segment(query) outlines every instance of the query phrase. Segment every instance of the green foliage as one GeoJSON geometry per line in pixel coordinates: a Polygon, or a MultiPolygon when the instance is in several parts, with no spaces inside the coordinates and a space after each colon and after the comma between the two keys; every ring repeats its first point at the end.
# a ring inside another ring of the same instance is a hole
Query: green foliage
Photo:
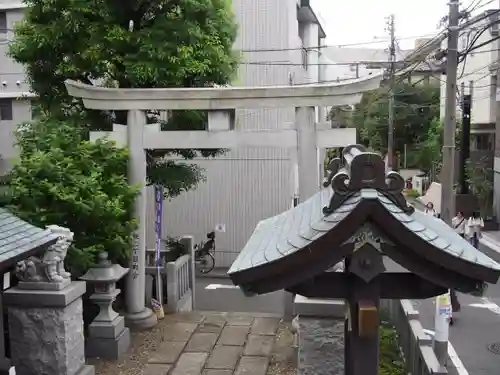
{"type": "MultiPolygon", "coordinates": [[[[66,91],[63,80],[72,79],[86,83],[125,88],[205,87],[217,84],[222,85],[231,82],[238,65],[238,56],[232,51],[237,29],[229,0],[156,0],[152,1],[108,0],[83,0],[79,1],[59,0],[25,0],[27,7],[24,20],[15,26],[15,38],[9,46],[10,56],[25,67],[32,90],[39,97],[38,104],[41,110],[53,118],[62,119],[72,117],[78,126],[89,127],[93,130],[110,130],[113,122],[126,124],[126,115],[123,111],[107,112],[85,110],[81,101],[71,98],[66,91]]],[[[202,171],[197,167],[188,163],[164,162],[162,156],[179,156],[188,160],[198,156],[215,156],[223,150],[156,150],[148,153],[149,184],[159,183],[165,187],[166,195],[175,196],[194,187],[202,177],[202,171]]],[[[177,112],[164,126],[165,130],[181,129],[188,130],[204,129],[207,117],[199,112],[177,112]]],[[[155,121],[156,113],[150,113],[150,120],[155,121]]]]}
{"type": "Polygon", "coordinates": [[[425,136],[418,145],[415,155],[415,162],[419,167],[421,169],[425,171],[430,171],[434,165],[441,164],[442,158],[443,135],[444,127],[442,122],[436,116],[431,122],[425,136]]]}
{"type": "Polygon", "coordinates": [[[480,160],[473,163],[469,160],[467,161],[466,170],[467,183],[469,184],[471,192],[476,198],[479,205],[481,216],[485,218],[492,215],[493,198],[494,184],[493,186],[494,173],[492,168],[488,166],[488,162],[486,158],[485,160],[480,160]]]}
{"type": "Polygon", "coordinates": [[[18,216],[37,226],[43,227],[50,224],[55,224],[70,228],[75,234],[75,239],[66,259],[68,268],[76,278],[80,275],[96,260],[96,255],[102,251],[107,251],[112,261],[124,264],[129,257],[132,244],[132,233],[137,225],[131,218],[133,203],[138,190],[128,185],[125,175],[128,157],[126,149],[116,148],[112,142],[100,141],[92,143],[85,140],[86,132],[70,121],[58,121],[41,116],[33,122],[20,125],[16,135],[20,152],[20,159],[8,176],[8,188],[3,199],[9,209],[18,216]]]}
{"type": "Polygon", "coordinates": [[[399,345],[395,328],[383,322],[380,327],[379,331],[380,339],[380,354],[379,375],[405,375],[406,373],[405,365],[401,357],[399,349],[399,345]]]}
{"type": "Polygon", "coordinates": [[[415,189],[407,189],[405,192],[406,197],[413,198],[418,198],[420,196],[419,192],[415,189]]]}
{"type": "MultiPolygon", "coordinates": [[[[438,86],[424,85],[413,86],[406,84],[400,84],[395,88],[394,117],[394,153],[404,154],[406,144],[408,154],[412,153],[413,146],[419,145],[425,141],[434,119],[439,117],[440,90],[438,86]]],[[[364,145],[383,153],[387,153],[389,98],[386,88],[381,88],[364,94],[361,101],[356,107],[352,119],[357,126],[359,138],[364,145]]],[[[408,167],[414,167],[412,159],[412,155],[408,155],[408,167]]]]}
{"type": "Polygon", "coordinates": [[[337,107],[332,107],[327,116],[327,120],[331,121],[337,126],[341,128],[352,127],[356,125],[353,122],[353,112],[351,106],[335,106],[337,107]]]}
{"type": "Polygon", "coordinates": [[[167,249],[168,249],[166,262],[167,261],[168,262],[177,260],[177,259],[185,254],[186,254],[186,250],[184,246],[180,243],[180,238],[172,237],[167,237],[167,238],[162,240],[162,241],[167,249]]]}

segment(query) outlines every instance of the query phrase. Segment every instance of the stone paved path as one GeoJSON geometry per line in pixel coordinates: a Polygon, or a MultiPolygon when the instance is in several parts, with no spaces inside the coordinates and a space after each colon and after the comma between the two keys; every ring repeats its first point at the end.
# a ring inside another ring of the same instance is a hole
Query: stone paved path
{"type": "Polygon", "coordinates": [[[296,350],[293,346],[293,338],[288,325],[275,316],[260,314],[230,313],[197,313],[168,315],[162,323],[167,325],[162,331],[161,341],[150,355],[142,372],[145,375],[284,375],[295,373],[296,350]]]}

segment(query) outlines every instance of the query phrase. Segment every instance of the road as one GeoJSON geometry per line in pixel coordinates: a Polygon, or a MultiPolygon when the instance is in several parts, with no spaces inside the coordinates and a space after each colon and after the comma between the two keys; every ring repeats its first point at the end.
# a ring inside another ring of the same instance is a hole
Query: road
{"type": "MultiPolygon", "coordinates": [[[[498,375],[500,371],[500,307],[500,286],[496,284],[489,287],[485,297],[477,297],[459,294],[459,300],[462,307],[461,312],[454,314],[455,324],[450,327],[450,342],[470,375],[498,375]],[[497,343],[499,353],[495,354],[488,350],[488,346],[497,343]]],[[[425,329],[434,330],[434,315],[435,307],[433,298],[429,300],[414,301],[416,309],[420,312],[420,320],[425,329]]]]}
{"type": "Polygon", "coordinates": [[[196,309],[201,310],[237,312],[252,312],[267,313],[283,315],[284,297],[284,292],[280,291],[264,295],[251,297],[246,297],[239,288],[235,287],[229,279],[219,278],[198,277],[196,283],[196,309]]]}

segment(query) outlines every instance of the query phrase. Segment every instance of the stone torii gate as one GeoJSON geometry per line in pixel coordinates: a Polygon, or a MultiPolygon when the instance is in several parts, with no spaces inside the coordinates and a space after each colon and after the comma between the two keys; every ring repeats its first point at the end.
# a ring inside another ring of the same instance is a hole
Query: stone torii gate
{"type": "Polygon", "coordinates": [[[329,147],[343,147],[356,142],[356,129],[331,129],[324,125],[315,123],[315,106],[335,106],[359,103],[362,93],[379,87],[382,76],[372,76],[367,79],[360,79],[325,85],[252,87],[136,89],[103,88],[68,80],[65,84],[69,94],[82,99],[86,108],[101,110],[128,110],[127,125],[115,125],[112,132],[92,132],[91,139],[107,137],[121,146],[129,145],[129,183],[143,187],[135,203],[135,216],[139,224],[133,251],[132,271],[128,276],[126,299],[127,311],[127,323],[130,328],[145,329],[156,325],[156,316],[145,306],[146,200],[146,158],[145,149],[175,149],[265,147],[289,148],[297,151],[292,160],[294,174],[298,176],[298,193],[301,200],[307,199],[319,191],[321,178],[318,156],[318,149],[329,147]],[[239,131],[234,129],[234,110],[253,108],[275,108],[296,107],[296,127],[276,130],[239,131]],[[161,131],[158,124],[146,125],[146,114],[148,110],[209,110],[208,131],[161,131]]]}

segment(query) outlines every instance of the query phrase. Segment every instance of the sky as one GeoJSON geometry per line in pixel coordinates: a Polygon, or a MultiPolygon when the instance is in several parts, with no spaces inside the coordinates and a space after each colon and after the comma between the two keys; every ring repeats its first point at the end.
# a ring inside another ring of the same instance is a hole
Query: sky
{"type": "MultiPolygon", "coordinates": [[[[385,47],[388,42],[388,32],[384,30],[386,26],[386,19],[392,13],[395,17],[395,31],[402,49],[413,48],[414,39],[409,37],[424,36],[437,33],[440,19],[448,14],[448,0],[311,0],[312,6],[320,19],[327,35],[327,45],[347,44],[382,40],[382,44],[370,44],[365,47],[385,47]]],[[[498,8],[500,0],[461,0],[461,10],[476,8],[473,14],[490,9],[498,8]]]]}

